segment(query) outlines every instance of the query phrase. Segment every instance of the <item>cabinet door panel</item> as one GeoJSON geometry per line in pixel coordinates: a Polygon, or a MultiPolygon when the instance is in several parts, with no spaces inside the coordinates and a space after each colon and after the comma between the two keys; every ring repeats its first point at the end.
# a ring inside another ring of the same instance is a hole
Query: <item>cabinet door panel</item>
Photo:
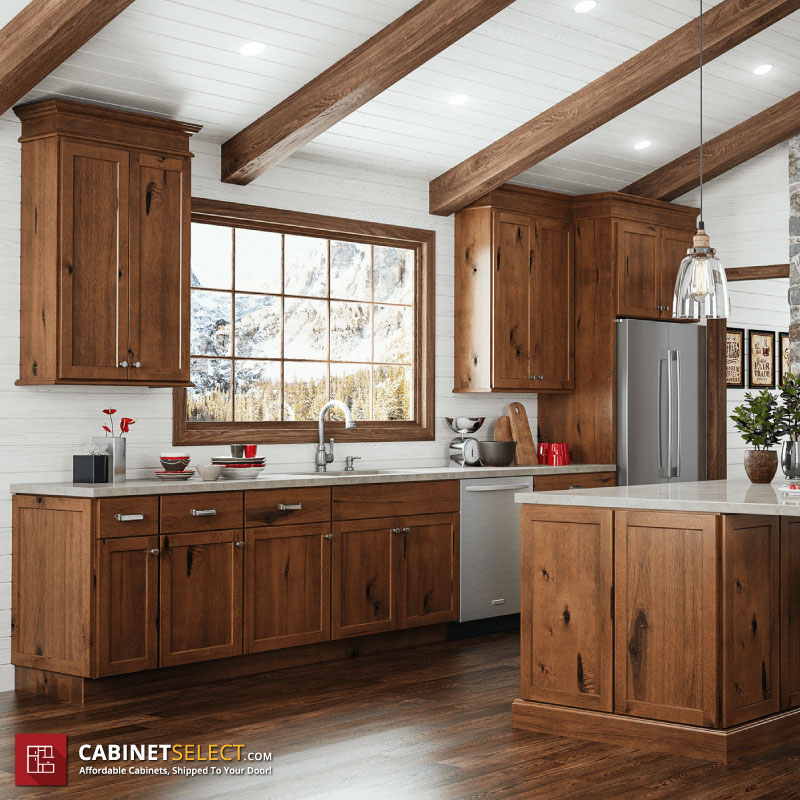
{"type": "Polygon", "coordinates": [[[240,531],[228,531],[176,534],[161,537],[160,576],[160,666],[166,666],[242,654],[242,549],[234,544],[244,536],[240,531]]]}
{"type": "Polygon", "coordinates": [[[337,523],[333,524],[332,557],[332,639],[397,629],[396,605],[397,535],[391,531],[396,526],[392,519],[337,523]]]}
{"type": "Polygon", "coordinates": [[[660,311],[661,319],[672,319],[672,308],[675,285],[679,268],[688,248],[692,246],[692,234],[686,231],[667,229],[662,229],[660,233],[660,257],[659,270],[661,283],[660,298],[660,304],[667,307],[660,311]]]}
{"type": "Polygon", "coordinates": [[[398,626],[402,628],[452,621],[458,617],[458,515],[437,515],[436,516],[405,519],[402,524],[400,564],[398,626]]]}
{"type": "Polygon", "coordinates": [[[125,380],[128,371],[119,364],[126,360],[128,333],[128,235],[129,153],[124,150],[66,141],[62,146],[61,251],[60,378],[125,380]]]}
{"type": "Polygon", "coordinates": [[[129,376],[132,380],[173,381],[189,381],[188,344],[189,259],[190,247],[189,224],[189,159],[140,154],[134,157],[132,167],[131,292],[130,313],[131,325],[128,358],[131,367],[129,376]]]}
{"type": "Polygon", "coordinates": [[[615,545],[615,712],[680,723],[716,727],[718,719],[718,634],[717,517],[713,515],[658,512],[616,512],[615,545]]]}
{"type": "Polygon", "coordinates": [[[328,640],[330,636],[330,553],[329,526],[325,524],[256,528],[246,530],[244,612],[245,652],[256,652],[328,640]]]}
{"type": "Polygon", "coordinates": [[[529,279],[532,256],[531,246],[532,232],[532,220],[527,216],[500,212],[496,214],[494,223],[495,245],[493,276],[493,388],[528,388],[532,385],[530,365],[531,345],[530,338],[529,279]]]}
{"type": "Polygon", "coordinates": [[[791,708],[800,706],[800,519],[793,517],[782,517],[780,521],[780,611],[781,708],[791,708]]]}
{"type": "Polygon", "coordinates": [[[613,511],[524,505],[522,513],[522,615],[521,619],[522,697],[526,699],[610,712],[613,706],[613,623],[612,619],[613,511]]]}
{"type": "Polygon", "coordinates": [[[536,220],[533,253],[533,268],[531,274],[530,319],[533,354],[531,360],[531,373],[538,375],[534,386],[538,389],[564,390],[574,388],[574,274],[571,225],[565,222],[543,218],[536,220]]]}
{"type": "Polygon", "coordinates": [[[659,231],[655,226],[629,221],[621,221],[617,224],[618,294],[618,316],[626,316],[659,319],[661,314],[659,308],[662,286],[659,270],[659,231]]]}
{"type": "Polygon", "coordinates": [[[159,546],[158,535],[103,539],[98,544],[97,589],[96,676],[105,676],[156,668],[158,664],[158,554],[150,552],[159,546]]]}
{"type": "Polygon", "coordinates": [[[777,517],[752,517],[739,515],[723,517],[723,618],[722,703],[723,727],[729,727],[776,712],[780,706],[779,694],[779,525],[777,517]]]}

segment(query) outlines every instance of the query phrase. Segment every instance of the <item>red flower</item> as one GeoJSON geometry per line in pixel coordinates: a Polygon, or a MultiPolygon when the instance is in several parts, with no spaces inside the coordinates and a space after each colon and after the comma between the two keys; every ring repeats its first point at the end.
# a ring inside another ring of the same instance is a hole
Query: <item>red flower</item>
{"type": "Polygon", "coordinates": [[[111,433],[111,428],[105,425],[102,426],[105,431],[111,433]]]}
{"type": "Polygon", "coordinates": [[[104,409],[103,412],[104,413],[110,416],[111,415],[115,414],[117,410],[109,408],[110,409],[104,409]]]}
{"type": "Polygon", "coordinates": [[[135,419],[123,417],[120,421],[120,428],[123,433],[128,433],[131,425],[135,423],[135,419]]]}

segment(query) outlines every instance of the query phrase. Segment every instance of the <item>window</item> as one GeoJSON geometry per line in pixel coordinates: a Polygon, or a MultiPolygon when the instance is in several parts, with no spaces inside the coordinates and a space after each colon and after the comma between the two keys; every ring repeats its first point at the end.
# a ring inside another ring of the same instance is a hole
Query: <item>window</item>
{"type": "MultiPolygon", "coordinates": [[[[340,399],[350,407],[359,427],[347,432],[341,424],[335,435],[342,440],[433,439],[433,232],[212,201],[193,199],[190,316],[191,389],[175,390],[174,440],[177,445],[225,442],[298,442],[315,440],[319,411],[329,399],[340,399]]],[[[339,409],[331,409],[330,420],[344,419],[339,409]]]]}

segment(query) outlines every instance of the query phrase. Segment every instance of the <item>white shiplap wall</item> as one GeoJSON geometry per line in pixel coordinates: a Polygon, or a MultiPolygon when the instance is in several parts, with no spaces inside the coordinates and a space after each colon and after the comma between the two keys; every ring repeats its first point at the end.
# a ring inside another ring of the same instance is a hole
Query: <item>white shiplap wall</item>
{"type": "MultiPolygon", "coordinates": [[[[726,267],[784,263],[788,262],[789,226],[788,142],[785,142],[708,183],[704,192],[704,216],[711,239],[726,267]]],[[[779,331],[789,331],[788,279],[729,283],[731,303],[730,327],[779,331]]],[[[744,399],[745,389],[729,389],[727,393],[728,477],[744,477],[743,458],[745,445],[729,418],[734,406],[744,399]]],[[[699,206],[699,191],[694,191],[680,198],[675,202],[699,206]]]]}
{"type": "MultiPolygon", "coordinates": [[[[10,111],[0,118],[0,691],[13,688],[13,670],[9,663],[10,646],[11,506],[8,484],[36,480],[58,481],[71,479],[71,454],[84,452],[92,436],[100,434],[101,408],[111,405],[138,421],[128,439],[128,472],[133,477],[146,477],[158,464],[157,455],[171,443],[171,391],[163,388],[14,387],[18,372],[20,150],[18,121],[10,111]]],[[[448,441],[454,435],[445,424],[443,416],[472,415],[489,417],[479,436],[490,438],[494,420],[512,399],[524,401],[532,427],[536,425],[536,397],[453,395],[453,220],[427,214],[427,183],[421,178],[406,178],[296,158],[291,158],[248,187],[229,186],[219,183],[219,145],[194,139],[193,193],[202,196],[436,230],[436,442],[340,445],[336,453],[340,468],[346,453],[363,456],[359,468],[443,465],[448,441]]],[[[308,469],[313,465],[314,445],[269,445],[264,448],[272,471],[308,469]]],[[[226,448],[194,448],[193,457],[198,464],[226,448]]]]}

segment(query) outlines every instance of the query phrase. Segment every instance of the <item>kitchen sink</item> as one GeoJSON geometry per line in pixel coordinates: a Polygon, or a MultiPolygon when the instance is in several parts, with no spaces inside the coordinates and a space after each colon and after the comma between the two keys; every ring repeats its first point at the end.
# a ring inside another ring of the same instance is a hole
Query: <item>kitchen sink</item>
{"type": "Polygon", "coordinates": [[[369,476],[387,474],[393,474],[405,472],[408,470],[392,469],[365,469],[361,470],[357,469],[356,470],[347,472],[343,470],[331,471],[319,473],[315,471],[297,472],[287,473],[287,474],[299,476],[315,476],[328,477],[343,476],[347,477],[362,476],[369,476]]]}

